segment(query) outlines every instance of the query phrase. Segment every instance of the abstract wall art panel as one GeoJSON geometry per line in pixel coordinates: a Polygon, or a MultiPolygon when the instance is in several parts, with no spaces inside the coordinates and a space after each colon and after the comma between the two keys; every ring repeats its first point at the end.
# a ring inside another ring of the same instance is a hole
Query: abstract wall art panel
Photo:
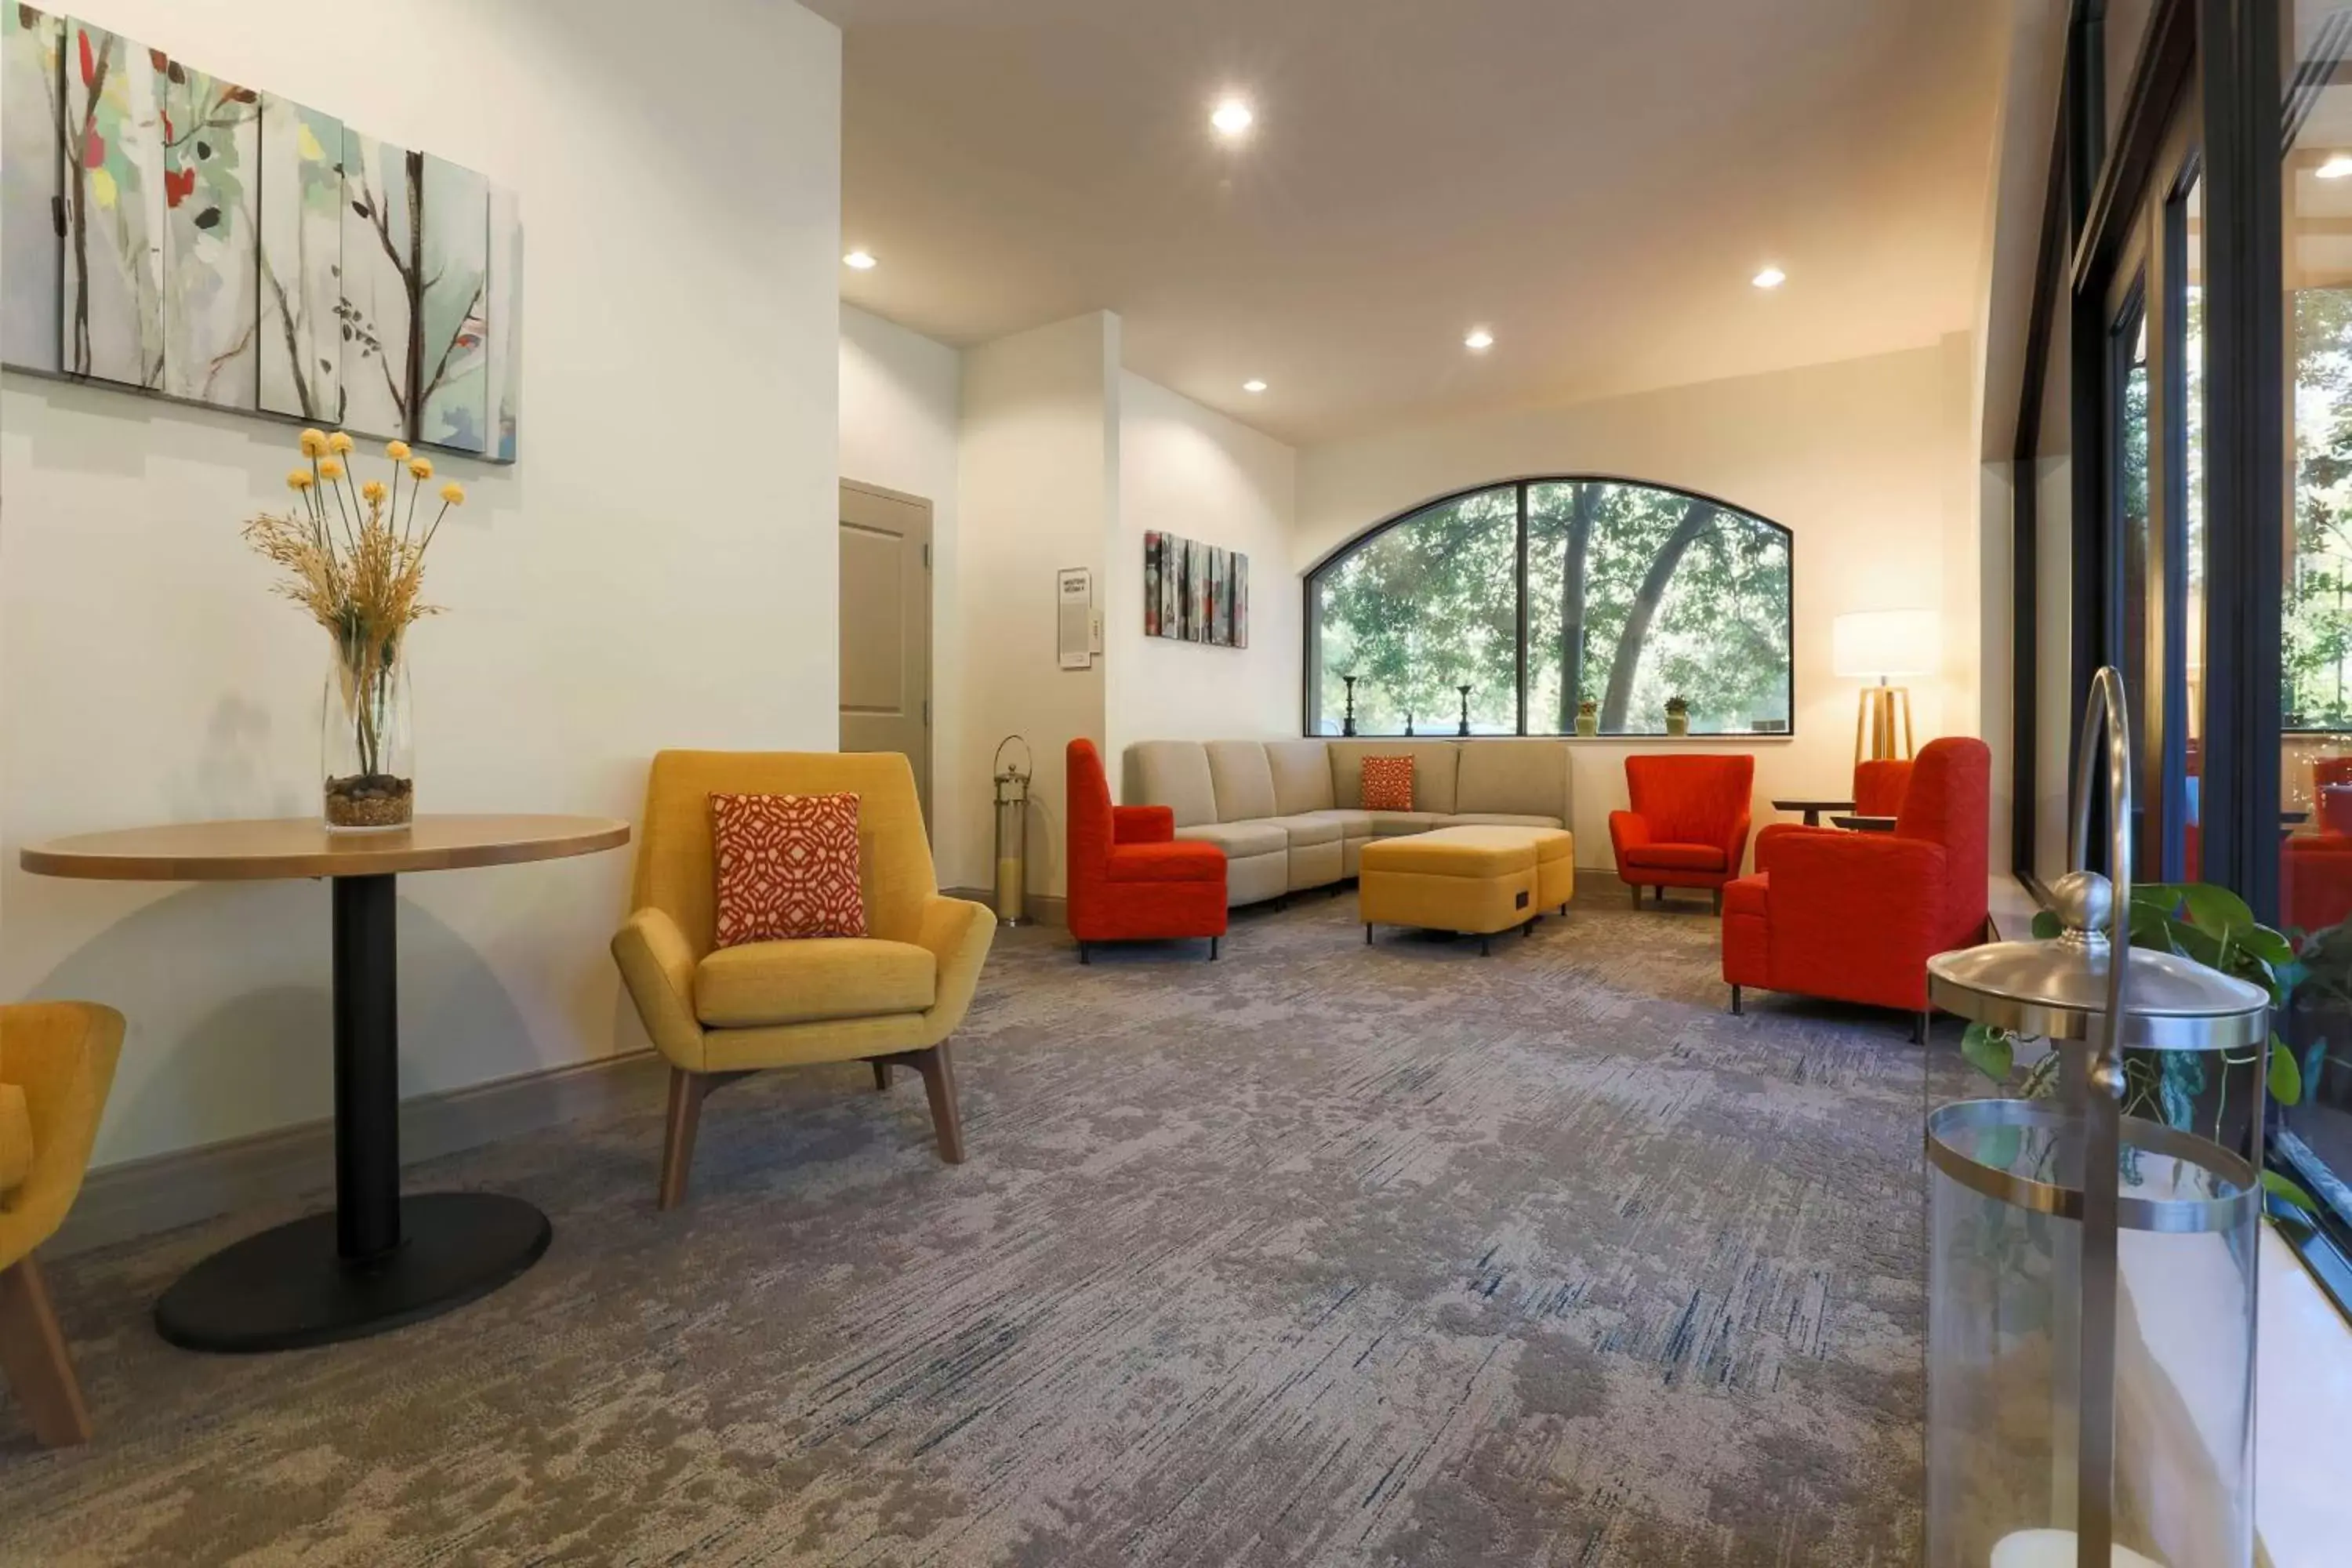
{"type": "Polygon", "coordinates": [[[66,173],[63,295],[60,325],[60,363],[66,374],[160,391],[163,379],[163,250],[166,213],[161,99],[168,61],[120,36],[76,19],[68,22],[66,71],[66,173]]]}
{"type": "Polygon", "coordinates": [[[486,377],[490,401],[490,456],[507,463],[518,459],[520,391],[523,258],[523,232],[518,202],[512,193],[493,185],[488,196],[488,311],[486,377]]]}
{"type": "Polygon", "coordinates": [[[275,94],[265,94],[261,102],[258,278],[261,319],[258,407],[263,411],[320,423],[339,423],[342,410],[341,304],[343,126],[340,121],[275,94]]]}
{"type": "Polygon", "coordinates": [[[1247,647],[1247,556],[1155,530],[1144,533],[1144,634],[1149,637],[1233,647],[1247,647]]]}
{"type": "Polygon", "coordinates": [[[1230,646],[1230,626],[1227,575],[1229,552],[1213,545],[1209,550],[1208,616],[1204,640],[1213,646],[1230,646]]]}
{"type": "Polygon", "coordinates": [[[60,368],[59,306],[62,258],[56,203],[63,183],[63,19],[19,5],[0,16],[0,360],[52,374],[60,368]]]}
{"type": "Polygon", "coordinates": [[[412,356],[412,278],[422,287],[415,223],[420,198],[407,150],[345,126],[341,158],[343,169],[341,327],[344,403],[342,423],[355,431],[385,437],[412,436],[407,415],[412,356]]]}
{"type": "Polygon", "coordinates": [[[101,383],[512,462],[519,449],[524,237],[517,200],[478,173],[425,152],[383,142],[322,110],[213,76],[190,63],[87,22],[18,5],[0,10],[0,362],[20,370],[101,383]]]}
{"type": "Polygon", "coordinates": [[[483,176],[426,153],[421,160],[424,277],[422,287],[421,439],[478,454],[489,451],[490,405],[488,366],[488,189],[483,176]]]}
{"type": "Polygon", "coordinates": [[[172,395],[222,406],[252,408],[257,396],[258,244],[256,181],[259,164],[259,100],[252,90],[168,60],[160,83],[164,223],[163,389],[172,395]]]}
{"type": "Polygon", "coordinates": [[[1144,537],[1144,574],[1143,584],[1144,636],[1156,638],[1161,635],[1161,616],[1160,597],[1162,566],[1161,542],[1164,536],[1157,531],[1147,531],[1144,537]]]}
{"type": "Polygon", "coordinates": [[[1200,542],[1186,541],[1187,564],[1186,641],[1207,642],[1209,595],[1209,546],[1200,542]]]}

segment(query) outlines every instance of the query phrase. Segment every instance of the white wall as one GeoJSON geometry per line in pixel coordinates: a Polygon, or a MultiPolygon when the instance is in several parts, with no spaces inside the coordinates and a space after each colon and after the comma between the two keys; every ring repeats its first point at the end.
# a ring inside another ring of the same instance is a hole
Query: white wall
{"type": "Polygon", "coordinates": [[[957,350],[845,304],[841,309],[840,384],[840,469],[843,478],[919,497],[931,503],[933,532],[933,708],[932,828],[935,858],[941,867],[962,863],[970,794],[985,789],[960,764],[967,748],[961,605],[954,589],[959,569],[959,466],[961,358],[957,350]]]}
{"type": "MultiPolygon", "coordinates": [[[[1943,613],[1946,677],[1913,682],[1911,703],[1921,737],[1979,731],[1974,664],[1982,630],[1975,614],[1979,508],[1965,334],[1937,346],[1587,404],[1495,413],[1307,448],[1298,455],[1298,509],[1292,563],[1298,572],[1362,529],[1436,496],[1496,479],[1547,473],[1607,474],[1676,486],[1718,497],[1790,528],[1794,535],[1795,732],[1789,740],[1707,741],[1709,749],[1751,751],[1757,757],[1758,822],[1772,820],[1766,802],[1774,795],[1843,795],[1851,784],[1857,684],[1832,674],[1831,620],[1847,610],[1918,606],[1943,613]]],[[[1623,803],[1622,756],[1656,744],[1592,740],[1574,743],[1579,863],[1608,865],[1607,811],[1623,803]]]]}
{"type": "Polygon", "coordinates": [[[1097,605],[1103,603],[1107,551],[1119,500],[1118,404],[1120,322],[1098,311],[981,345],[963,354],[959,561],[954,585],[961,625],[964,735],[961,758],[941,757],[975,784],[963,797],[957,828],[940,836],[958,846],[955,859],[942,863],[942,881],[967,888],[992,888],[992,802],[983,786],[999,741],[1012,732],[1024,736],[1034,756],[1035,773],[1028,840],[1028,887],[1034,894],[1064,893],[1065,751],[1073,738],[1106,742],[1106,674],[1101,658],[1082,670],[1062,670],[1056,661],[1056,572],[1084,566],[1095,574],[1097,605]]]}
{"type": "Polygon", "coordinates": [[[1109,763],[1115,789],[1124,747],[1132,740],[1295,736],[1300,724],[1300,588],[1290,561],[1297,460],[1292,448],[1130,372],[1119,376],[1120,506],[1110,554],[1107,631],[1109,763]],[[1227,649],[1143,635],[1143,534],[1160,530],[1249,555],[1250,647],[1227,649]]]}
{"type": "MultiPolygon", "coordinates": [[[[322,13],[297,0],[110,0],[104,20],[137,39],[483,171],[518,191],[530,236],[522,464],[509,470],[444,459],[475,496],[436,544],[427,591],[446,611],[413,636],[421,804],[428,811],[571,811],[635,816],[650,752],[673,745],[831,748],[836,729],[835,535],[839,38],[835,27],[780,0],[682,0],[654,21],[627,0],[356,0],[322,13]]],[[[240,520],[283,500],[289,429],[11,376],[0,395],[0,995],[91,997],[123,1008],[131,1026],[98,1154],[105,1163],[327,1115],[331,1102],[327,891],[311,882],[191,888],[50,882],[16,869],[21,846],[58,834],[198,818],[314,812],[325,637],[268,592],[271,573],[238,542],[240,520]]],[[[403,879],[403,1089],[444,1089],[642,1044],[604,946],[625,908],[628,854],[403,879]]]]}

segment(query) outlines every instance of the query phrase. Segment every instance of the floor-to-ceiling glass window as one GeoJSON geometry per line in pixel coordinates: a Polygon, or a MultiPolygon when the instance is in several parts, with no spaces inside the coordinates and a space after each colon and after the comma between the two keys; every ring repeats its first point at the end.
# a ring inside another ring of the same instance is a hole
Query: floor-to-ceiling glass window
{"type": "Polygon", "coordinates": [[[2020,649],[2036,673],[2019,686],[2020,787],[2034,796],[2017,842],[2017,868],[2046,882],[2067,857],[2063,795],[2089,670],[2110,662],[2124,671],[2135,723],[2135,876],[2215,882],[2237,891],[2295,943],[2292,1001],[2278,1021],[2296,1063],[2271,1121],[2271,1150],[2304,1191],[2340,1211],[2339,1242],[2351,1239],[2352,1062],[2352,0],[2292,0],[2275,11],[2159,2],[2144,7],[2078,4],[2045,224],[2045,356],[2032,361],[2017,447],[2021,515],[2020,649]],[[2266,237],[2283,219],[2275,261],[2266,237]]]}
{"type": "Polygon", "coordinates": [[[2281,668],[2282,921],[2297,938],[2306,972],[2286,1024],[2304,1082],[2301,1100],[2283,1111],[2284,1153],[2309,1186],[2352,1215],[2352,1195],[2335,1178],[2352,1174],[2352,5],[2297,0],[2288,42],[2285,155],[2281,182],[2286,408],[2291,419],[2280,596],[2281,668]]]}

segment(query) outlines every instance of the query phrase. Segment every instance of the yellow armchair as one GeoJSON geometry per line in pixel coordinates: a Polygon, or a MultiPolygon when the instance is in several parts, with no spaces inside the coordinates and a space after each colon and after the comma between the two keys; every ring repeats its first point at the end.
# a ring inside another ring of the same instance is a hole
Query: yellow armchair
{"type": "Polygon", "coordinates": [[[613,953],[646,1032],[671,1067],[667,1121],[657,1201],[665,1210],[684,1201],[702,1103],[711,1089],[753,1070],[862,1059],[873,1062],[877,1089],[888,1089],[894,1065],[916,1068],[927,1089],[942,1159],[959,1163],[964,1155],[948,1040],[967,1012],[995,930],[985,906],[940,895],[910,768],[897,753],[776,753],[663,752],[652,763],[629,918],[612,941],[613,953]],[[714,946],[716,866],[709,800],[711,793],[814,794],[849,792],[859,795],[860,870],[869,937],[714,946]]]}
{"type": "Polygon", "coordinates": [[[79,1002],[0,1006],[0,1369],[28,1413],[36,1438],[50,1447],[87,1441],[92,1430],[73,1367],[33,1251],[58,1230],[81,1186],[120,1053],[125,1020],[111,1009],[79,1002]]]}

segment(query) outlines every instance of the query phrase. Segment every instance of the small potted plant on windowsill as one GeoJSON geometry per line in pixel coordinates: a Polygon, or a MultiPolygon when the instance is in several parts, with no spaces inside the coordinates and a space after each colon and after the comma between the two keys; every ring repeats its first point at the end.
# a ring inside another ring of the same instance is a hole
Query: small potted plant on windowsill
{"type": "Polygon", "coordinates": [[[1598,704],[1596,700],[1586,698],[1579,700],[1574,722],[1575,733],[1580,737],[1593,737],[1599,734],[1598,704]]]}
{"type": "Polygon", "coordinates": [[[1679,695],[1670,696],[1664,705],[1666,733],[1673,737],[1687,736],[1689,728],[1689,705],[1686,699],[1679,695]]]}

